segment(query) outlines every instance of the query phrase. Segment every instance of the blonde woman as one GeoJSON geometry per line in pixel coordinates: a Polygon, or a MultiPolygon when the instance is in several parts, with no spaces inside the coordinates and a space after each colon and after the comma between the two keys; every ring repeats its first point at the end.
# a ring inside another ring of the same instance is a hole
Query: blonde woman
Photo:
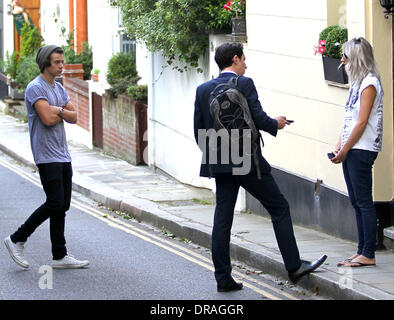
{"type": "Polygon", "coordinates": [[[355,210],[358,233],[358,248],[357,253],[337,265],[339,266],[356,267],[376,265],[375,257],[377,228],[377,219],[372,197],[372,166],[382,148],[383,118],[383,91],[380,80],[380,75],[375,61],[372,47],[366,39],[359,37],[346,42],[343,46],[343,55],[342,60],[350,80],[351,87],[349,91],[349,96],[346,106],[344,124],[338,143],[333,152],[335,157],[330,160],[336,164],[342,163],[344,176],[348,191],[350,201],[355,210]]]}

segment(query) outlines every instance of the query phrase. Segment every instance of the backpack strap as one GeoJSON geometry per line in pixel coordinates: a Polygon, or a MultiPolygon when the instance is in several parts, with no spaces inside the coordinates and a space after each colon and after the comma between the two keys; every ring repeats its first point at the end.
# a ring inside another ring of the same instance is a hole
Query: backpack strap
{"type": "Polygon", "coordinates": [[[236,75],[238,76],[233,77],[229,80],[229,84],[230,83],[236,87],[238,86],[238,80],[240,76],[236,75]]]}
{"type": "Polygon", "coordinates": [[[211,96],[215,95],[218,89],[222,87],[230,85],[233,86],[237,87],[238,83],[238,80],[239,76],[233,76],[235,77],[231,77],[228,82],[222,83],[221,83],[214,88],[211,92],[210,94],[211,96]]]}

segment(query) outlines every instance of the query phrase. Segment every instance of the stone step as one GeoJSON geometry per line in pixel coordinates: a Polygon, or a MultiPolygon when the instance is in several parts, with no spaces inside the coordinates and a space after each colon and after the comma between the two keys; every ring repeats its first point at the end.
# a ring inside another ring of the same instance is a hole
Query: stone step
{"type": "Polygon", "coordinates": [[[394,240],[394,226],[390,226],[392,227],[385,228],[384,231],[384,236],[391,239],[392,240],[394,240]]]}
{"type": "Polygon", "coordinates": [[[386,228],[383,230],[384,236],[383,242],[384,246],[388,249],[394,250],[394,226],[392,226],[387,228],[386,228]]]}

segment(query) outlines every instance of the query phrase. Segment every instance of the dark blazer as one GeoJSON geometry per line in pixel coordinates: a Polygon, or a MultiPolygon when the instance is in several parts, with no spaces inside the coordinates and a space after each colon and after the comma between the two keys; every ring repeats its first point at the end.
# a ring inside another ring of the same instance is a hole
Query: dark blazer
{"type": "MultiPolygon", "coordinates": [[[[198,129],[203,129],[208,130],[213,128],[213,120],[211,116],[209,104],[210,94],[218,84],[227,82],[232,77],[237,76],[233,73],[229,72],[223,72],[216,78],[204,83],[197,88],[196,94],[194,118],[194,133],[197,144],[198,144],[198,129]]],[[[247,100],[254,122],[258,130],[262,130],[267,132],[274,136],[276,136],[278,129],[278,125],[276,120],[269,117],[263,110],[258,98],[258,94],[252,79],[247,77],[241,76],[238,80],[238,88],[244,95],[247,100]]],[[[205,177],[215,177],[215,173],[232,173],[233,167],[239,167],[242,165],[234,165],[230,159],[230,164],[220,164],[220,160],[217,164],[206,164],[202,161],[200,172],[200,176],[205,177]]],[[[261,174],[270,172],[271,168],[269,164],[264,158],[261,153],[260,142],[257,151],[261,174]]],[[[256,168],[252,159],[252,172],[256,172],[256,168]]]]}

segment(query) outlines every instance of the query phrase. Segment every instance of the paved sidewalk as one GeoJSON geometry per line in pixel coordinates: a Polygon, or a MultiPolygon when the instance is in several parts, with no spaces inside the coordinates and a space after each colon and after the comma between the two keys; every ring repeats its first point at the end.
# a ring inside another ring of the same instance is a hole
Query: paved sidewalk
{"type": "MultiPolygon", "coordinates": [[[[69,146],[73,161],[74,176],[73,181],[74,189],[112,209],[126,211],[138,220],[147,222],[157,227],[165,229],[180,237],[186,238],[203,246],[210,247],[214,205],[205,203],[212,203],[214,196],[210,190],[194,188],[184,185],[149,168],[132,166],[126,162],[103,154],[99,151],[70,143],[69,146]]],[[[295,234],[302,258],[313,261],[323,253],[329,255],[326,263],[314,273],[301,279],[297,284],[313,291],[317,286],[319,294],[337,299],[394,299],[394,251],[380,251],[376,253],[377,266],[360,268],[337,268],[336,263],[354,254],[357,244],[346,241],[306,228],[295,226],[295,234]]],[[[278,249],[270,220],[253,214],[235,213],[231,243],[232,257],[255,268],[287,280],[287,273],[278,249]]],[[[4,113],[0,104],[0,149],[10,155],[28,165],[34,167],[27,125],[4,113]]]]}

